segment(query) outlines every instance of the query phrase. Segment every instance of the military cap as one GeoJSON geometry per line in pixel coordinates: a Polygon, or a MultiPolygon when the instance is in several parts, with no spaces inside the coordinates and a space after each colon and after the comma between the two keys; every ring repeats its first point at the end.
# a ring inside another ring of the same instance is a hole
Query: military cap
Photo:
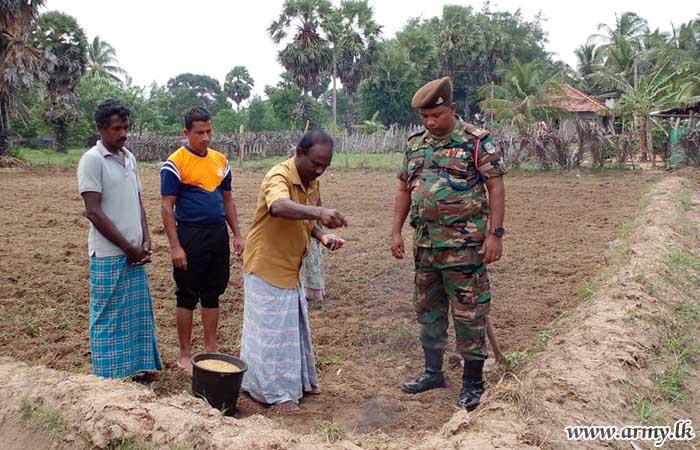
{"type": "Polygon", "coordinates": [[[417,90],[412,99],[411,104],[412,108],[433,108],[442,105],[450,105],[452,102],[452,96],[453,90],[451,81],[449,77],[444,77],[439,79],[431,81],[427,83],[417,90]]]}

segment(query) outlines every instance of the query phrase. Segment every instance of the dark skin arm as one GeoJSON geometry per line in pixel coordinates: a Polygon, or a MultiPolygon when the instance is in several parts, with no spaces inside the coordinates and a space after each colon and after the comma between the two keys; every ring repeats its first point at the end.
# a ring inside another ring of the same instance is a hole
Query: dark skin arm
{"type": "Polygon", "coordinates": [[[404,258],[405,249],[402,234],[402,228],[410,211],[411,195],[406,183],[400,180],[399,181],[399,185],[395,195],[394,212],[392,230],[392,244],[391,248],[392,254],[395,258],[400,259],[404,258]]]}
{"type": "Polygon", "coordinates": [[[234,252],[238,257],[242,254],[244,247],[244,241],[239,227],[237,209],[231,191],[223,190],[223,198],[226,220],[234,236],[234,252]]]}
{"type": "Polygon", "coordinates": [[[502,239],[492,234],[497,227],[503,227],[505,211],[505,187],[503,177],[495,177],[486,180],[486,185],[488,192],[490,209],[489,220],[489,234],[486,238],[479,252],[483,257],[486,264],[499,260],[502,255],[502,239]]]}
{"type": "Polygon", "coordinates": [[[270,207],[270,215],[274,217],[283,218],[293,220],[315,220],[325,227],[332,229],[349,225],[344,217],[337,210],[315,206],[310,206],[297,203],[289,199],[279,199],[274,201],[270,207]]]}
{"type": "Polygon", "coordinates": [[[164,228],[168,239],[173,263],[176,267],[187,270],[187,259],[186,254],[180,243],[177,233],[176,218],[175,220],[174,207],[177,197],[178,196],[166,195],[162,195],[162,202],[161,213],[163,220],[164,228]]]}
{"type": "Polygon", "coordinates": [[[143,237],[142,248],[148,255],[146,262],[151,262],[152,248],[151,250],[152,245],[151,242],[149,229],[145,210],[140,193],[139,194],[139,200],[141,212],[141,221],[143,237]]]}
{"type": "Polygon", "coordinates": [[[323,245],[327,248],[332,251],[337,250],[343,247],[345,243],[345,240],[332,233],[327,233],[323,228],[316,224],[312,230],[312,236],[319,241],[323,245]]]}
{"type": "MultiPolygon", "coordinates": [[[[85,205],[85,215],[100,233],[104,236],[111,242],[125,252],[129,263],[139,265],[144,264],[150,261],[150,253],[145,250],[145,246],[135,246],[129,243],[124,237],[116,228],[112,222],[104,213],[101,208],[101,193],[95,192],[84,192],[82,195],[85,205]]],[[[142,217],[142,228],[146,221],[143,206],[141,203],[142,217]]],[[[144,237],[144,245],[148,234],[147,227],[143,229],[144,237]]]]}
{"type": "MultiPolygon", "coordinates": [[[[345,240],[332,233],[329,233],[317,222],[312,230],[312,237],[319,241],[323,245],[327,248],[332,251],[342,248],[345,244],[345,240]]],[[[322,207],[322,202],[321,197],[319,195],[317,206],[322,207]]]]}

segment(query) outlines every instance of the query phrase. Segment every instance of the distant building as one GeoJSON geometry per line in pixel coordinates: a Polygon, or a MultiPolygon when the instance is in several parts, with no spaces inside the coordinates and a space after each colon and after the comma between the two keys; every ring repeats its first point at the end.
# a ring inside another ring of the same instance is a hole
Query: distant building
{"type": "Polygon", "coordinates": [[[570,85],[566,84],[562,89],[555,92],[548,96],[546,103],[548,107],[561,112],[562,116],[554,120],[553,126],[557,128],[562,128],[568,133],[576,133],[576,120],[591,121],[596,121],[607,127],[609,108],[601,101],[577,89],[570,85]]]}
{"type": "Polygon", "coordinates": [[[599,112],[606,109],[606,105],[597,99],[567,84],[563,86],[563,90],[552,94],[547,101],[548,106],[574,115],[574,118],[580,120],[600,120],[599,112]]]}

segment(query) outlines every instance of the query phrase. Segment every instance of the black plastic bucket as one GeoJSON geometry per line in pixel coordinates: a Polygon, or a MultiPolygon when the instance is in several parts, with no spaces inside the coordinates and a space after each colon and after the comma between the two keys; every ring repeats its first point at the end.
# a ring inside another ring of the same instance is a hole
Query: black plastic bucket
{"type": "Polygon", "coordinates": [[[194,396],[206,399],[211,406],[221,411],[226,415],[234,415],[242,381],[244,374],[247,370],[247,364],[240,359],[227,354],[217,353],[202,353],[192,356],[193,369],[192,382],[192,391],[194,396]],[[227,373],[211,371],[198,366],[196,362],[209,359],[225,361],[238,367],[242,371],[235,373],[227,373]]]}

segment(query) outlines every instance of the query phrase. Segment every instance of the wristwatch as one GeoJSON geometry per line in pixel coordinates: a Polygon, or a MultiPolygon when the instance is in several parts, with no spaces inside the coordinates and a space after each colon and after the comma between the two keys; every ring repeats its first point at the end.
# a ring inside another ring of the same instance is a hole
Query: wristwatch
{"type": "Polygon", "coordinates": [[[502,227],[498,227],[493,231],[489,231],[489,235],[490,234],[494,235],[500,238],[502,238],[505,234],[506,233],[504,228],[502,227]]]}

